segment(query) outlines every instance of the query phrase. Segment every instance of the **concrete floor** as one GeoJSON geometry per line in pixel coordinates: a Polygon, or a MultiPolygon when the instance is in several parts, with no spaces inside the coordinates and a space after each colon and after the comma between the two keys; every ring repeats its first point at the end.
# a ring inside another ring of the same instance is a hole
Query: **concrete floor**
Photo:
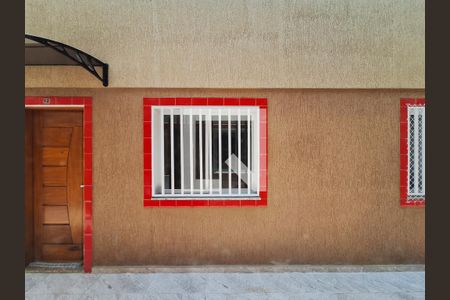
{"type": "Polygon", "coordinates": [[[425,275],[423,271],[417,272],[273,272],[251,273],[119,273],[113,274],[53,273],[25,273],[25,281],[26,299],[129,299],[305,299],[356,299],[360,300],[371,299],[425,299],[425,275]]]}

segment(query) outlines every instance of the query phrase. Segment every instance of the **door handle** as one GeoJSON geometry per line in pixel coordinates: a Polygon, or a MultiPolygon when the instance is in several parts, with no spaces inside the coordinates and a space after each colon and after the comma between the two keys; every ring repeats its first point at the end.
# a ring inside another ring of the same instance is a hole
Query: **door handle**
{"type": "Polygon", "coordinates": [[[85,186],[84,185],[80,185],[80,188],[84,188],[85,186]]]}

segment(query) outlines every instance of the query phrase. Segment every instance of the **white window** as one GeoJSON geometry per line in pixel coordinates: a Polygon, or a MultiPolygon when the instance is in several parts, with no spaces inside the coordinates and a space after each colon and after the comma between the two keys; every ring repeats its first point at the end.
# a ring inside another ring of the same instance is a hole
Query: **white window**
{"type": "Polygon", "coordinates": [[[259,145],[259,107],[255,106],[152,106],[152,197],[157,198],[240,198],[259,197],[260,172],[259,145]]]}
{"type": "Polygon", "coordinates": [[[408,164],[407,168],[408,172],[408,181],[407,185],[408,191],[408,198],[409,200],[425,198],[425,106],[408,106],[408,112],[407,116],[408,128],[407,144],[408,148],[408,164]]]}

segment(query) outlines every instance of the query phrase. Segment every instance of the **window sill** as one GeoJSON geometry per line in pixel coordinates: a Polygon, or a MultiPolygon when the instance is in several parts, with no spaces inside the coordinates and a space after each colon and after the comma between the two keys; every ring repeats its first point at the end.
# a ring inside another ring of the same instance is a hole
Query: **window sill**
{"type": "Polygon", "coordinates": [[[425,198],[415,199],[411,199],[403,198],[405,199],[401,199],[401,207],[415,207],[424,208],[425,206],[425,198]]]}
{"type": "Polygon", "coordinates": [[[210,206],[214,207],[221,206],[225,206],[242,207],[246,206],[250,207],[259,206],[267,206],[267,198],[259,198],[225,198],[221,199],[217,198],[203,198],[188,199],[166,198],[160,198],[144,199],[144,207],[193,207],[210,206]]]}

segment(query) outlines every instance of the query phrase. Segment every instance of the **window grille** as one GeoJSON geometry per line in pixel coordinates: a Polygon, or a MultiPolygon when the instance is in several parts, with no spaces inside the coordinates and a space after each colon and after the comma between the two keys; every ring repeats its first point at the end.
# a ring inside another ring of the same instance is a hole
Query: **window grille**
{"type": "Polygon", "coordinates": [[[152,164],[153,168],[152,185],[152,194],[154,198],[204,198],[213,199],[258,197],[260,192],[259,127],[259,107],[251,106],[208,106],[204,107],[190,106],[152,106],[152,164]]]}
{"type": "Polygon", "coordinates": [[[421,199],[425,197],[425,106],[408,106],[407,113],[408,111],[408,133],[407,140],[408,152],[408,176],[407,174],[408,182],[408,200],[421,199]]]}

